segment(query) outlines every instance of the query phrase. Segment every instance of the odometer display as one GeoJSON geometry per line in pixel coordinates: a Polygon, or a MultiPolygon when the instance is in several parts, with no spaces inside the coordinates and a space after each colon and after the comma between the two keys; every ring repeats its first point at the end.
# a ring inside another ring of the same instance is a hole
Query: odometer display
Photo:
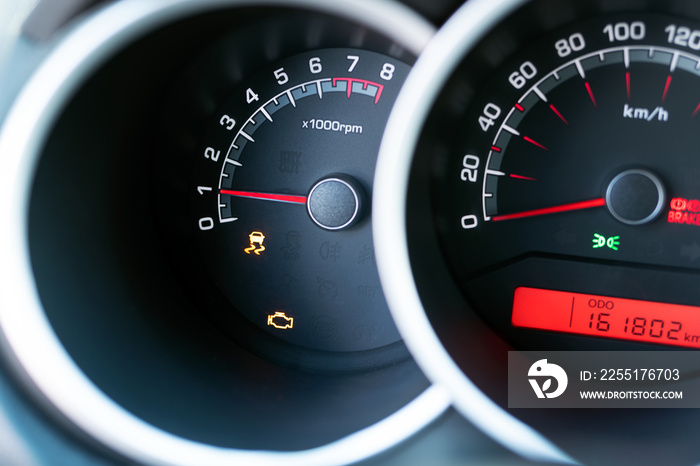
{"type": "Polygon", "coordinates": [[[523,287],[518,287],[515,292],[513,307],[512,322],[514,326],[528,328],[593,336],[689,347],[700,348],[700,307],[610,297],[523,287]]]}

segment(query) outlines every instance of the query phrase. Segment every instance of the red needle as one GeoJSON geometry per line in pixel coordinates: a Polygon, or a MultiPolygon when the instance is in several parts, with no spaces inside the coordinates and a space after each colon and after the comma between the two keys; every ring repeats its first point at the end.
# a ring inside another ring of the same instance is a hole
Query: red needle
{"type": "Polygon", "coordinates": [[[306,204],[307,200],[306,196],[289,195],[281,194],[263,193],[242,191],[226,190],[221,189],[219,193],[223,194],[246,198],[267,200],[301,204],[306,204]]]}
{"type": "Polygon", "coordinates": [[[605,201],[604,197],[595,199],[556,206],[509,214],[492,217],[492,221],[499,221],[508,220],[531,217],[564,212],[572,211],[605,206],[605,201]]]}

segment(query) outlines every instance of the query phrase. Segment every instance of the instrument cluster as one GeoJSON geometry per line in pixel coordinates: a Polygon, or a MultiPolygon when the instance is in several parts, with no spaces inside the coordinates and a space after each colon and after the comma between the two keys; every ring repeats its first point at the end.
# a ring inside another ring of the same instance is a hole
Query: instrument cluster
{"type": "MultiPolygon", "coordinates": [[[[86,3],[71,13],[39,3],[3,67],[6,92],[0,100],[0,214],[4,219],[0,289],[0,330],[7,373],[55,423],[118,461],[170,465],[263,464],[277,465],[392,464],[389,456],[452,414],[521,457],[494,455],[495,460],[598,464],[699,463],[689,432],[699,423],[688,409],[518,409],[509,405],[509,360],[524,351],[631,352],[692,350],[700,346],[697,227],[700,223],[696,126],[700,117],[700,8],[683,1],[470,0],[460,7],[452,2],[337,0],[120,0],[86,3]],[[22,61],[22,46],[37,52],[35,65],[22,61]]],[[[431,458],[446,464],[453,459],[428,442],[431,458]]],[[[544,396],[558,373],[530,396],[544,396]]]]}

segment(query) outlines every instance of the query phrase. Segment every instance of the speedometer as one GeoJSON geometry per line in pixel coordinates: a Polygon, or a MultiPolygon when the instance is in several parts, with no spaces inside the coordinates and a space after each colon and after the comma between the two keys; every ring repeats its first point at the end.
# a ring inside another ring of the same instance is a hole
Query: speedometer
{"type": "Polygon", "coordinates": [[[380,153],[374,191],[374,228],[380,274],[394,317],[407,345],[430,378],[451,390],[457,408],[496,439],[532,459],[599,464],[608,458],[653,462],[697,462],[693,444],[683,437],[688,425],[698,424],[688,413],[645,414],[634,410],[510,410],[508,384],[519,379],[508,372],[510,354],[531,361],[519,351],[672,350],[697,348],[700,337],[700,275],[698,160],[700,109],[700,9],[686,2],[505,0],[498,2],[471,0],[439,32],[408,77],[391,116],[380,153]]]}
{"type": "MultiPolygon", "coordinates": [[[[443,248],[462,289],[489,320],[517,339],[518,331],[512,314],[514,293],[520,286],[697,306],[697,233],[700,190],[695,175],[700,169],[694,154],[700,142],[696,129],[700,107],[700,62],[697,24],[672,17],[635,13],[623,15],[601,15],[558,28],[512,56],[498,68],[465,114],[464,129],[450,150],[433,163],[446,167],[447,173],[435,173],[435,210],[443,248]],[[661,268],[670,268],[669,272],[659,279],[661,268]]],[[[614,313],[599,313],[596,308],[571,314],[571,326],[537,327],[548,330],[581,333],[576,327],[577,318],[583,328],[594,320],[586,335],[636,340],[646,336],[645,342],[693,346],[692,338],[700,329],[693,321],[664,318],[664,312],[654,316],[619,315],[619,332],[610,331],[607,318],[616,319],[614,313]],[[623,332],[624,320],[646,322],[645,331],[623,332]]]]}

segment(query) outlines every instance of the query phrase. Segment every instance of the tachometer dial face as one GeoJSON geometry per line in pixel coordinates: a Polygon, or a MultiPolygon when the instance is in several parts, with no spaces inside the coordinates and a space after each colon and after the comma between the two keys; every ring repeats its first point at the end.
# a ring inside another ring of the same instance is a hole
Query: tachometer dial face
{"type": "MultiPolygon", "coordinates": [[[[451,138],[451,147],[436,159],[434,167],[446,167],[434,177],[435,210],[445,256],[466,295],[489,322],[518,339],[511,321],[515,289],[525,287],[689,305],[700,305],[697,270],[700,266],[700,200],[698,148],[700,144],[700,24],[656,14],[601,15],[560,27],[510,56],[496,68],[468,107],[459,136],[451,138]]],[[[582,311],[571,317],[573,328],[587,325],[591,313],[582,311]]],[[[641,341],[634,335],[625,336],[622,330],[626,316],[619,315],[617,338],[641,341]]],[[[695,336],[700,330],[690,320],[682,331],[695,336]]],[[[611,337],[601,325],[597,331],[585,332],[590,336],[611,337]]],[[[658,337],[643,340],[649,342],[683,344],[658,337]]],[[[658,321],[653,335],[663,335],[658,321]]],[[[662,311],[655,320],[664,320],[662,311]]]]}
{"type": "Polygon", "coordinates": [[[400,339],[389,314],[377,277],[369,218],[369,199],[378,149],[387,117],[409,66],[391,57],[359,49],[331,48],[304,53],[276,62],[243,81],[227,102],[220,107],[205,136],[192,178],[190,199],[197,246],[213,282],[233,306],[258,327],[286,341],[312,349],[330,351],[360,351],[382,347],[400,339]]]}

